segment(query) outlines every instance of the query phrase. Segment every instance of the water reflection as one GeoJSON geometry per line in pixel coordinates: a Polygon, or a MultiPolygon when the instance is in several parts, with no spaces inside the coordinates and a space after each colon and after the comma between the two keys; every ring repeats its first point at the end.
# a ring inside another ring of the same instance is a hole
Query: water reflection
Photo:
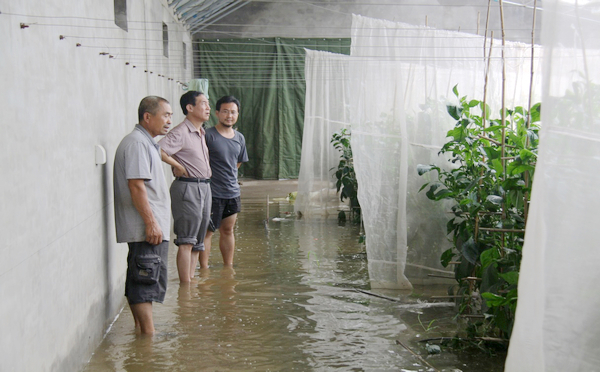
{"type": "MultiPolygon", "coordinates": [[[[398,303],[356,292],[354,288],[369,290],[366,258],[363,247],[358,243],[359,230],[357,226],[340,227],[335,220],[297,220],[292,217],[292,206],[284,203],[269,207],[269,222],[265,221],[267,214],[265,205],[245,203],[236,228],[236,261],[234,269],[222,267],[218,253],[211,257],[212,267],[198,272],[197,278],[188,285],[180,285],[176,277],[175,259],[169,259],[171,278],[164,305],[155,305],[154,317],[157,333],[151,340],[135,336],[130,312],[126,307],[84,371],[331,371],[427,371],[426,367],[395,342],[396,339],[414,340],[419,332],[417,315],[426,311],[400,307],[398,303]]],[[[445,355],[431,361],[444,371],[471,370],[452,355],[445,355]]],[[[436,317],[450,319],[453,315],[451,309],[437,309],[436,317]]],[[[409,294],[396,293],[392,296],[409,298],[409,294]]]]}

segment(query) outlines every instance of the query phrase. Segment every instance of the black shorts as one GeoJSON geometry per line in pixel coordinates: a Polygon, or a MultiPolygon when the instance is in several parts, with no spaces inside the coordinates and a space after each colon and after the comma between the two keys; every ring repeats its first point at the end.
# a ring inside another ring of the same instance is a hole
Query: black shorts
{"type": "Polygon", "coordinates": [[[165,297],[167,285],[168,247],[170,242],[164,241],[157,245],[152,245],[147,242],[134,242],[128,243],[129,247],[129,251],[127,260],[128,266],[125,287],[125,294],[130,304],[135,304],[151,302],[163,302],[165,297]]]}
{"type": "Polygon", "coordinates": [[[241,200],[239,195],[238,197],[230,199],[212,198],[211,221],[210,219],[209,229],[214,232],[220,227],[222,220],[241,211],[241,200]]]}

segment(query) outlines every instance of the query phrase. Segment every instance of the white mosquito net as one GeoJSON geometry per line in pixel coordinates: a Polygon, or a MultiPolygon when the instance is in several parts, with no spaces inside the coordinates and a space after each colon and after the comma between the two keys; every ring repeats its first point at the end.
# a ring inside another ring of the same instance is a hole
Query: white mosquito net
{"type": "Polygon", "coordinates": [[[544,48],[544,70],[542,116],[543,124],[540,133],[539,157],[537,162],[518,287],[519,295],[516,317],[505,368],[507,372],[524,371],[597,371],[600,367],[600,355],[597,348],[600,343],[600,299],[596,286],[600,279],[598,264],[600,257],[597,214],[600,207],[598,188],[600,161],[600,8],[599,2],[583,1],[544,1],[542,40],[544,48]]]}
{"type": "MultiPolygon", "coordinates": [[[[439,263],[440,254],[451,245],[446,234],[449,206],[428,200],[424,193],[417,190],[431,179],[417,175],[416,165],[434,163],[443,167],[447,162],[438,153],[454,123],[446,111],[446,103],[455,99],[451,89],[457,85],[461,96],[483,100],[487,63],[483,56],[489,54],[490,42],[492,47],[487,86],[487,102],[496,114],[500,108],[502,92],[502,50],[500,40],[490,41],[481,36],[373,19],[355,15],[353,19],[351,56],[347,60],[338,56],[319,54],[324,58],[343,60],[343,70],[320,68],[322,89],[307,89],[306,117],[311,118],[333,115],[336,121],[341,111],[328,112],[322,107],[316,112],[317,105],[308,102],[329,102],[349,110],[349,117],[339,122],[350,122],[352,136],[351,141],[358,182],[359,199],[363,214],[370,279],[372,288],[409,289],[412,282],[429,280],[428,274],[442,269],[439,263]],[[325,97],[334,91],[336,96],[325,97]]],[[[528,104],[531,46],[507,42],[503,52],[506,63],[506,107],[528,104]]],[[[301,168],[306,158],[315,160],[329,143],[330,136],[304,136],[301,168]],[[321,144],[306,143],[307,139],[321,144]]],[[[325,61],[307,57],[306,73],[325,61]]],[[[299,185],[309,181],[303,180],[310,172],[300,173],[299,185]]],[[[305,126],[319,125],[317,121],[306,118],[305,126]]],[[[303,197],[299,186],[299,198],[303,197]]]]}
{"type": "Polygon", "coordinates": [[[340,154],[330,142],[333,134],[349,127],[348,56],[326,52],[306,50],[305,74],[306,84],[305,114],[303,134],[303,149],[301,155],[301,163],[298,180],[298,191],[295,203],[295,211],[307,217],[316,215],[337,217],[338,211],[348,209],[347,204],[342,204],[337,193],[334,174],[340,159],[340,154]]]}

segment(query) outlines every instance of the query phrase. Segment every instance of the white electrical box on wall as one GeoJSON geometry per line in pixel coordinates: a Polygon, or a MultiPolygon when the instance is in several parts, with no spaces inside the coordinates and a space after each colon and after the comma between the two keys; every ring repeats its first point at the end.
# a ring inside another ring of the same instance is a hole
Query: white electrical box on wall
{"type": "Polygon", "coordinates": [[[101,165],[106,164],[107,160],[106,155],[106,151],[103,146],[99,145],[95,145],[95,161],[96,165],[101,165]]]}

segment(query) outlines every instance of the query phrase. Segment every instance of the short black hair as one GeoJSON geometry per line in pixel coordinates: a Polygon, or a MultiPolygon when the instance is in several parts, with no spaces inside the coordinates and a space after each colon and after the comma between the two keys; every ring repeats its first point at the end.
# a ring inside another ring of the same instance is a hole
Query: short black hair
{"type": "Polygon", "coordinates": [[[180,105],[182,109],[184,115],[188,115],[187,105],[190,104],[195,107],[196,102],[196,98],[201,95],[204,95],[204,93],[199,91],[189,91],[187,92],[181,96],[180,101],[180,105]]]}
{"type": "Polygon", "coordinates": [[[165,99],[158,96],[147,96],[141,100],[140,104],[138,108],[138,120],[140,124],[143,120],[144,114],[147,112],[155,116],[159,108],[161,102],[170,103],[165,99]]]}
{"type": "Polygon", "coordinates": [[[219,99],[216,104],[216,111],[220,111],[221,104],[226,103],[235,103],[237,106],[239,112],[240,109],[240,103],[238,99],[233,96],[224,96],[219,99]]]}

